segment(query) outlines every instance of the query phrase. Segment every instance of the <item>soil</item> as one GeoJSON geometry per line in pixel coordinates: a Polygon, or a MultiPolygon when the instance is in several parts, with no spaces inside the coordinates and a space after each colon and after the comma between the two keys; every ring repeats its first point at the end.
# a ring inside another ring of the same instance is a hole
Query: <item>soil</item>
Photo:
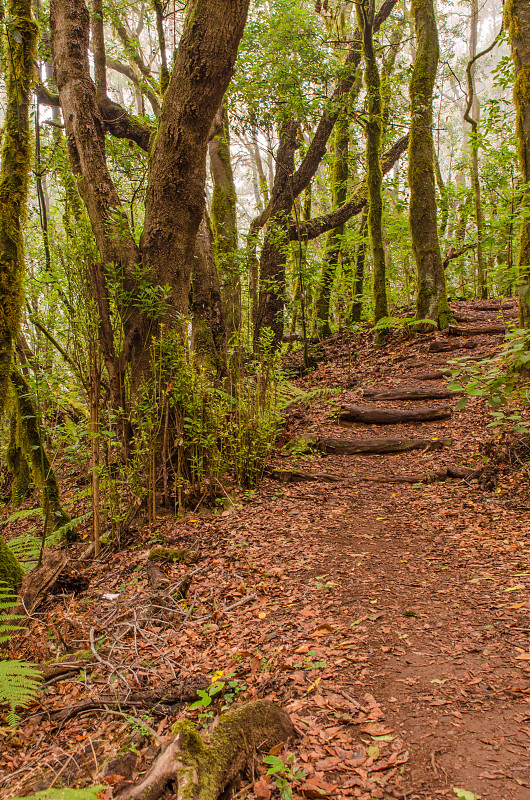
{"type": "MultiPolygon", "coordinates": [[[[160,517],[156,528],[143,526],[125,549],[78,569],[89,586],[51,598],[29,621],[29,634],[13,643],[17,653],[40,663],[62,650],[99,646],[84,672],[52,683],[36,705],[24,711],[18,731],[0,730],[0,792],[6,799],[47,786],[90,784],[104,762],[133,740],[140,759],[136,769],[148,766],[158,752],[156,739],[167,742],[173,721],[184,716],[207,726],[230,703],[263,696],[286,708],[301,736],[284,750],[306,775],[291,782],[295,797],[427,800],[462,797],[466,800],[526,800],[530,797],[530,497],[523,457],[514,467],[492,457],[488,407],[479,397],[444,421],[379,426],[354,423],[340,428],[337,419],[341,405],[362,403],[362,389],[433,388],[413,377],[445,368],[449,358],[491,356],[500,346],[502,335],[474,335],[478,347],[437,354],[428,351],[433,340],[446,341],[444,334],[393,340],[375,349],[369,331],[354,339],[335,337],[319,350],[326,355],[314,372],[294,381],[302,388],[328,390],[289,412],[283,442],[302,434],[337,438],[381,436],[451,438],[451,448],[380,455],[289,454],[278,445],[270,466],[338,476],[343,482],[282,483],[267,478],[218,516],[160,517]],[[157,686],[213,679],[227,683],[208,708],[190,709],[189,702],[172,702],[148,708],[143,729],[138,706],[105,705],[102,696],[137,697],[157,686]],[[163,566],[171,587],[191,575],[187,601],[171,607],[169,589],[155,595],[148,585],[146,567],[149,550],[155,543],[201,550],[199,564],[163,566]],[[449,464],[474,468],[484,464],[489,453],[488,480],[451,480],[430,484],[387,483],[369,479],[431,472],[449,464]],[[75,709],[70,720],[57,717],[68,706],[75,709]],[[75,711],[86,700],[93,700],[96,708],[75,711]]],[[[253,780],[242,785],[238,797],[279,797],[274,781],[258,763],[253,780]]],[[[503,315],[467,302],[453,306],[487,324],[503,315]]],[[[420,408],[424,402],[370,401],[381,407],[420,408]]],[[[104,778],[108,798],[121,777],[104,778]]],[[[286,361],[297,368],[301,356],[293,353],[286,361]]],[[[427,401],[430,408],[448,403],[443,399],[427,401]]]]}

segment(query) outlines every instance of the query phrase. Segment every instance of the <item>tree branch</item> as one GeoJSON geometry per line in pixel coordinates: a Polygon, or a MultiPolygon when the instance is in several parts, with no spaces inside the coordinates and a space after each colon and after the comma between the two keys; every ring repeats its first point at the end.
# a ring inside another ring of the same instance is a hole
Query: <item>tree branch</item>
{"type": "MultiPolygon", "coordinates": [[[[357,186],[352,198],[333,212],[297,225],[293,221],[290,226],[289,237],[291,241],[298,239],[299,234],[303,240],[310,240],[316,238],[322,234],[343,224],[352,217],[360,213],[366,204],[368,192],[366,179],[357,186]]],[[[381,165],[383,174],[387,174],[408,147],[408,134],[399,140],[382,156],[381,165]]]]}

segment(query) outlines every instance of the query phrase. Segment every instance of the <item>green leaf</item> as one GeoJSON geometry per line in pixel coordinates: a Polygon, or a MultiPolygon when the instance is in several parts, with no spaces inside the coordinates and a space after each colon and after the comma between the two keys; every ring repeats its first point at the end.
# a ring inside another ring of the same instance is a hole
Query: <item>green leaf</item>
{"type": "Polygon", "coordinates": [[[459,800],[479,800],[480,795],[476,795],[472,792],[459,788],[453,786],[453,791],[458,799],[459,800]]]}

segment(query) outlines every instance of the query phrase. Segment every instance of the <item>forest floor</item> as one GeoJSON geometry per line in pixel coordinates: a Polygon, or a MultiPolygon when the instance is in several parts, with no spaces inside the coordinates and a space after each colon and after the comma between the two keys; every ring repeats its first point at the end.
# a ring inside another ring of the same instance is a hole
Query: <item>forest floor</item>
{"type": "MultiPolygon", "coordinates": [[[[92,667],[51,682],[38,704],[27,710],[15,734],[0,727],[0,793],[5,799],[46,786],[89,784],[104,761],[133,739],[139,755],[134,770],[142,770],[157,755],[156,739],[166,740],[173,720],[185,714],[197,722],[200,713],[175,696],[143,717],[152,733],[133,720],[143,711],[141,697],[158,685],[208,685],[212,678],[233,682],[228,695],[201,710],[206,715],[239,698],[268,697],[286,708],[301,736],[284,750],[306,774],[292,783],[295,797],[430,800],[462,796],[468,800],[527,800],[530,796],[530,496],[521,471],[498,460],[487,489],[477,478],[410,484],[369,479],[425,473],[449,464],[478,468],[491,453],[488,409],[479,397],[447,419],[419,424],[338,426],[336,410],[343,404],[360,402],[362,388],[445,387],[444,381],[419,381],[415,376],[444,367],[449,358],[492,355],[501,344],[502,335],[476,335],[476,348],[430,353],[432,341],[465,343],[466,338],[439,334],[396,340],[376,349],[368,333],[353,341],[336,337],[325,344],[326,359],[297,383],[303,388],[330,387],[341,391],[290,412],[282,441],[304,433],[327,437],[419,436],[453,441],[449,448],[382,455],[286,455],[278,446],[272,466],[341,478],[336,482],[281,483],[270,478],[218,516],[159,517],[157,528],[141,529],[127,548],[88,566],[76,565],[89,585],[74,594],[66,588],[31,617],[28,635],[16,643],[17,653],[40,662],[54,656],[59,638],[71,651],[97,644],[100,659],[87,662],[92,667]],[[146,565],[150,548],[158,543],[201,550],[197,565],[164,567],[171,586],[191,575],[186,604],[170,615],[167,586],[154,595],[147,581],[146,565]]],[[[257,764],[256,778],[237,797],[278,798],[274,777],[257,779],[265,770],[257,764]]],[[[448,400],[409,401],[376,402],[381,407],[443,406],[448,400]]],[[[456,309],[492,322],[500,314],[460,302],[456,309]]],[[[109,795],[125,769],[117,762],[106,779],[109,795]]]]}

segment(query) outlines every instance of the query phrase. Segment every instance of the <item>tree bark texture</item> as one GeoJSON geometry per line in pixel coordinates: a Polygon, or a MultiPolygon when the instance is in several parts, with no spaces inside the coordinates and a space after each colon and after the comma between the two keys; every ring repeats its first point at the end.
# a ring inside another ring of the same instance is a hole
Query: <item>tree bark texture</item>
{"type": "MultiPolygon", "coordinates": [[[[84,0],[51,0],[51,43],[56,80],[66,128],[70,158],[89,217],[101,257],[96,284],[105,290],[107,271],[119,275],[122,285],[123,306],[120,310],[125,337],[123,350],[117,356],[121,373],[130,362],[132,366],[131,386],[133,391],[149,369],[150,338],[157,332],[159,322],[173,323],[175,314],[187,314],[191,273],[198,230],[205,206],[204,188],[207,150],[210,128],[231,76],[248,9],[248,0],[229,0],[221,4],[213,0],[194,0],[188,4],[185,24],[156,132],[152,138],[144,125],[142,136],[126,117],[110,121],[118,127],[131,128],[139,144],[150,151],[145,222],[140,248],[136,246],[107,166],[105,154],[105,121],[90,74],[88,53],[89,17],[84,0]],[[156,320],[142,304],[142,285],[169,287],[170,299],[156,320]]],[[[113,397],[114,405],[123,406],[123,396],[113,397]]],[[[106,97],[104,111],[115,108],[106,97]]]]}
{"type": "MultiPolygon", "coordinates": [[[[525,186],[526,201],[528,202],[530,194],[530,53],[530,7],[526,0],[506,0],[504,7],[505,25],[509,32],[516,75],[514,86],[514,102],[516,110],[516,127],[520,168],[525,186]]],[[[530,220],[527,216],[522,226],[518,260],[519,278],[519,314],[522,327],[530,328],[530,220]]]]}
{"type": "Polygon", "coordinates": [[[232,75],[238,48],[246,20],[249,0],[194,0],[188,4],[184,31],[177,50],[173,72],[165,96],[150,160],[146,205],[145,226],[141,241],[143,268],[160,285],[170,284],[173,310],[187,313],[190,275],[196,237],[205,207],[204,187],[206,175],[206,159],[210,129],[232,75]]]}
{"type": "Polygon", "coordinates": [[[5,55],[6,72],[5,81],[7,100],[3,130],[0,175],[0,416],[6,407],[14,348],[18,333],[23,302],[23,280],[24,264],[22,226],[26,206],[31,153],[31,144],[29,128],[30,93],[34,73],[34,61],[36,57],[37,26],[32,17],[32,5],[30,0],[10,0],[6,4],[6,10],[11,26],[6,30],[5,45],[8,51],[5,55]]]}
{"type": "Polygon", "coordinates": [[[410,206],[409,212],[412,244],[418,274],[417,319],[433,319],[443,330],[450,321],[450,312],[447,300],[445,279],[438,237],[434,166],[434,149],[432,128],[433,120],[433,89],[438,65],[439,53],[438,35],[433,0],[411,0],[417,43],[417,51],[410,83],[411,115],[409,161],[410,206]]]}

